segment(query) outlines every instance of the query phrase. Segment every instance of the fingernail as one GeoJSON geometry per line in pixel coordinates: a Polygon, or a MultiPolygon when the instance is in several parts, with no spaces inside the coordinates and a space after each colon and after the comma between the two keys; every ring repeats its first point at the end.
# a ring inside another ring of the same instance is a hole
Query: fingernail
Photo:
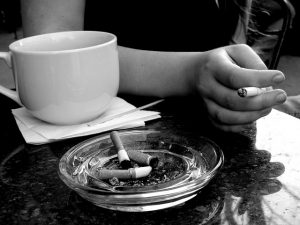
{"type": "Polygon", "coordinates": [[[285,102],[285,101],[287,97],[285,93],[281,93],[276,96],[276,101],[277,103],[281,103],[285,102]]]}
{"type": "Polygon", "coordinates": [[[284,81],[285,80],[285,76],[282,74],[278,74],[273,77],[273,82],[276,83],[280,83],[284,81]]]}

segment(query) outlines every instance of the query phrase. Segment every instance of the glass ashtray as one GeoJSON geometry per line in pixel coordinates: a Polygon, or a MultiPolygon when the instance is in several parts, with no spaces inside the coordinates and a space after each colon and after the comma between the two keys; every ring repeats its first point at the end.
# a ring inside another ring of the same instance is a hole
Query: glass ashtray
{"type": "MultiPolygon", "coordinates": [[[[157,165],[151,170],[150,174],[144,177],[133,179],[134,178],[119,179],[115,177],[104,179],[100,179],[94,174],[99,170],[104,169],[109,170],[120,169],[120,164],[118,160],[117,150],[112,141],[109,133],[91,138],[76,145],[64,154],[59,163],[59,176],[66,185],[85,199],[100,207],[114,210],[135,212],[144,211],[150,211],[162,209],[178,205],[196,196],[199,191],[208,184],[222,166],[224,159],[222,151],[215,143],[205,138],[190,139],[160,131],[154,130],[132,130],[130,131],[120,131],[119,135],[123,145],[126,150],[132,150],[141,152],[159,159],[157,165]]],[[[139,167],[138,163],[131,162],[133,168],[139,167]]]]}

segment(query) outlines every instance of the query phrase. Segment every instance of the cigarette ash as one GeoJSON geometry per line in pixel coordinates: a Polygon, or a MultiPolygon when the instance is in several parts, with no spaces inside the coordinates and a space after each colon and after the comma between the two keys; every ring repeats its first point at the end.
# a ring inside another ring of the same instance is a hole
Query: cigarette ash
{"type": "MultiPolygon", "coordinates": [[[[78,183],[95,188],[120,187],[140,187],[153,186],[165,183],[165,184],[172,183],[172,181],[178,180],[181,181],[181,178],[186,177],[188,168],[190,167],[190,162],[186,161],[188,159],[164,150],[159,151],[155,150],[154,152],[146,152],[150,155],[159,159],[157,166],[152,168],[151,172],[148,176],[136,179],[120,179],[113,177],[109,179],[101,180],[96,179],[93,175],[98,172],[102,169],[117,170],[121,170],[122,168],[118,159],[117,156],[106,158],[104,159],[97,156],[85,159],[86,160],[80,159],[81,160],[76,159],[76,163],[77,167],[72,175],[75,176],[78,183]]],[[[138,164],[137,162],[131,161],[132,168],[135,168],[143,166],[138,164]]]]}
{"type": "MultiPolygon", "coordinates": [[[[178,185],[195,179],[201,176],[207,172],[208,165],[206,161],[200,153],[191,148],[172,143],[172,144],[163,142],[152,149],[146,147],[154,147],[150,145],[143,145],[138,148],[134,148],[134,146],[127,146],[128,151],[138,152],[141,154],[148,155],[148,157],[158,159],[158,163],[153,164],[151,170],[145,176],[137,178],[133,176],[131,177],[126,175],[126,178],[116,178],[121,176],[109,176],[109,178],[103,179],[99,178],[98,174],[103,174],[101,171],[127,171],[127,169],[122,168],[114,146],[108,146],[102,149],[99,149],[99,145],[88,148],[90,154],[84,151],[74,156],[72,163],[73,169],[71,173],[74,181],[81,185],[101,190],[116,191],[143,191],[160,189],[178,185]]],[[[144,160],[140,160],[134,161],[132,157],[130,161],[132,169],[142,169],[149,166],[145,165],[144,160]]]]}
{"type": "MultiPolygon", "coordinates": [[[[164,183],[175,179],[183,175],[186,171],[188,167],[186,162],[181,158],[171,154],[163,153],[156,153],[151,155],[159,158],[159,161],[157,167],[153,168],[151,172],[148,176],[137,179],[119,179],[114,177],[105,181],[113,186],[131,186],[135,187],[146,186],[154,185],[164,183]]],[[[118,159],[113,159],[104,166],[106,169],[110,169],[112,170],[117,169],[121,169],[120,163],[119,163],[118,159]]],[[[132,168],[141,167],[138,163],[131,161],[132,168]]]]}

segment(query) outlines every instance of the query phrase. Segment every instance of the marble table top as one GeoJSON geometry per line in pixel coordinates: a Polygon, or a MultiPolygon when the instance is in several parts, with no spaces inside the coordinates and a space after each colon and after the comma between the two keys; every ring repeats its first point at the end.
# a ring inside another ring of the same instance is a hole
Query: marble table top
{"type": "MultiPolygon", "coordinates": [[[[57,169],[59,159],[69,148],[89,137],[82,137],[55,143],[36,146],[26,144],[16,125],[10,109],[17,107],[14,103],[4,97],[0,96],[1,109],[0,120],[2,126],[0,138],[1,142],[0,161],[0,224],[146,224],[187,224],[250,225],[254,224],[265,225],[300,225],[300,120],[278,111],[274,110],[267,116],[257,121],[253,128],[241,134],[226,133],[218,130],[211,126],[203,110],[196,107],[195,100],[177,99],[169,99],[153,108],[161,112],[163,118],[147,123],[145,128],[160,129],[186,138],[203,136],[212,140],[223,150],[225,158],[224,166],[212,181],[192,199],[178,206],[156,211],[134,213],[114,211],[97,207],[83,199],[63,183],[58,176],[57,169]]],[[[147,99],[137,100],[132,97],[128,97],[128,101],[138,106],[144,102],[152,102],[147,99]]]]}

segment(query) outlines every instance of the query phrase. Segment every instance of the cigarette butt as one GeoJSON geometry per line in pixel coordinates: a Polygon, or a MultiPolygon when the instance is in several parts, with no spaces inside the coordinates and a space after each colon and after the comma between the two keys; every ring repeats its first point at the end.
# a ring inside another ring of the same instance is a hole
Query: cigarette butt
{"type": "Polygon", "coordinates": [[[259,95],[265,93],[267,90],[267,88],[250,87],[244,87],[242,88],[241,88],[237,90],[237,94],[241,97],[251,97],[259,95]]]}
{"type": "Polygon", "coordinates": [[[113,170],[105,169],[97,170],[94,175],[96,178],[101,180],[108,179],[115,177],[119,179],[135,179],[147,176],[149,175],[152,169],[152,167],[148,166],[144,167],[130,168],[126,170],[113,170]]]}
{"type": "Polygon", "coordinates": [[[143,167],[131,168],[128,170],[133,170],[133,174],[134,174],[133,178],[139,178],[148,176],[152,170],[152,167],[150,166],[147,166],[143,167]]]}
{"type": "Polygon", "coordinates": [[[113,143],[117,150],[118,159],[120,164],[123,169],[127,169],[131,167],[131,163],[128,155],[124,147],[117,131],[112,131],[110,134],[111,139],[113,143]]]}
{"type": "Polygon", "coordinates": [[[150,155],[137,150],[127,150],[127,153],[130,159],[136,162],[141,165],[148,165],[154,168],[157,167],[159,161],[158,157],[152,156],[150,155]]]}

